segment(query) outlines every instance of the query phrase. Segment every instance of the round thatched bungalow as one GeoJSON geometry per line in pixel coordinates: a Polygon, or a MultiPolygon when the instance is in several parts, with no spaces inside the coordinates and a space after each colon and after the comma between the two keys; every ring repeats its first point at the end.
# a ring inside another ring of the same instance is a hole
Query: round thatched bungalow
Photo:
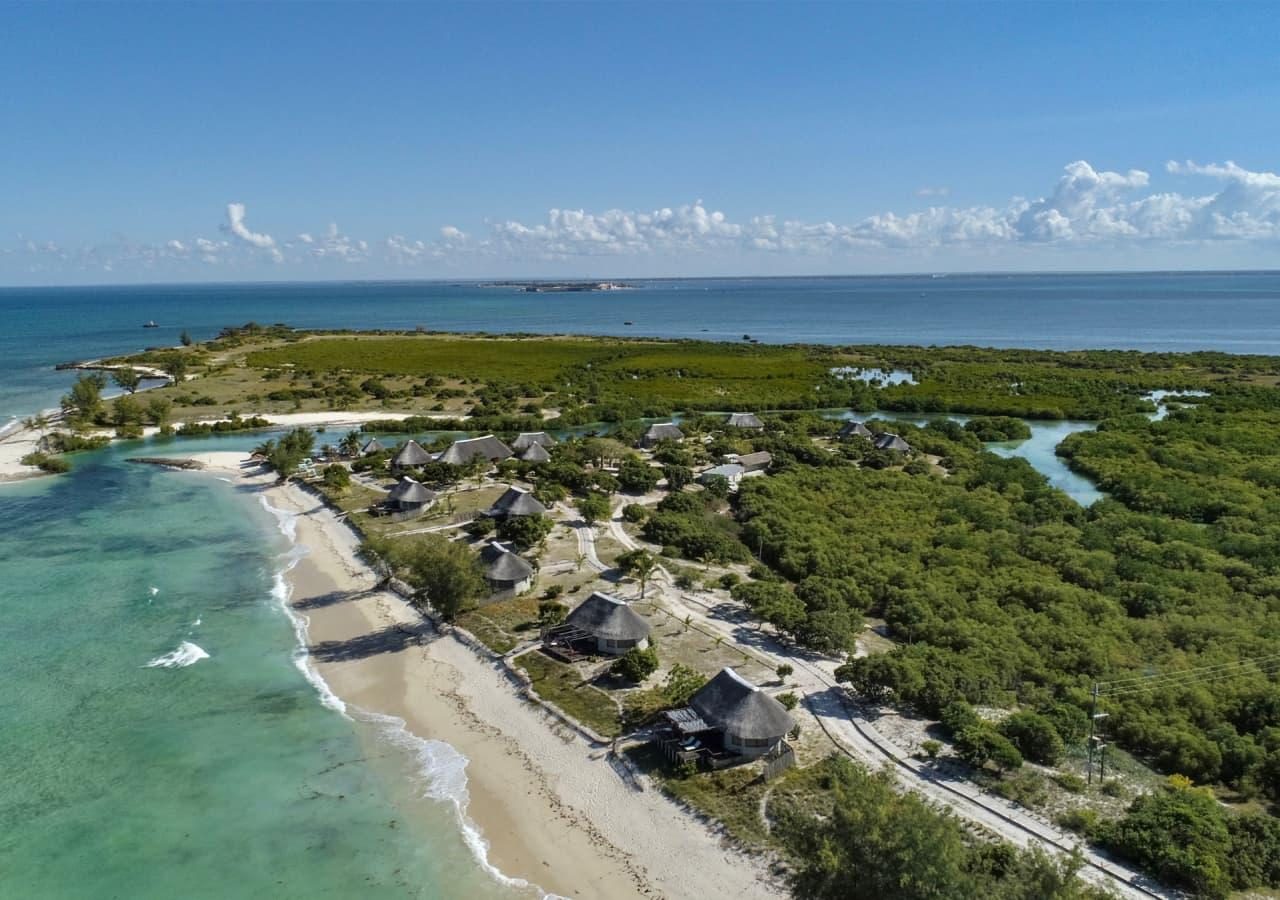
{"type": "Polygon", "coordinates": [[[432,459],[431,455],[414,440],[410,439],[401,446],[392,458],[391,465],[393,471],[406,468],[419,467],[428,464],[432,459]]]}
{"type": "Polygon", "coordinates": [[[430,507],[438,497],[437,493],[427,488],[412,478],[405,476],[389,491],[387,504],[398,512],[405,513],[421,513],[430,507]]]}
{"type": "Polygon", "coordinates": [[[896,434],[886,432],[876,436],[874,443],[877,450],[885,450],[900,453],[907,453],[911,452],[911,448],[908,442],[896,434]]]}
{"type": "Polygon", "coordinates": [[[753,413],[738,412],[730,414],[726,422],[727,427],[742,429],[760,430],[764,428],[763,422],[753,413]]]}
{"type": "Polygon", "coordinates": [[[479,437],[455,441],[440,457],[440,461],[451,465],[462,466],[479,459],[494,463],[510,458],[514,454],[503,442],[493,435],[479,437]]]}
{"type": "Polygon", "coordinates": [[[726,667],[691,697],[689,705],[704,721],[722,732],[725,749],[743,756],[754,757],[763,755],[776,747],[795,726],[793,718],[781,703],[741,676],[732,667],[726,667]]]}
{"type": "Polygon", "coordinates": [[[849,421],[843,425],[838,434],[839,440],[849,440],[856,437],[861,437],[870,441],[874,441],[875,436],[863,423],[855,421],[849,421]]]}
{"type": "Polygon", "coordinates": [[[685,438],[684,433],[672,422],[665,423],[655,423],[649,426],[641,438],[640,447],[651,447],[663,440],[669,440],[680,442],[685,438]]]}
{"type": "Polygon", "coordinates": [[[364,444],[360,451],[361,456],[366,456],[381,452],[386,448],[378,439],[374,438],[364,444]]]}
{"type": "Polygon", "coordinates": [[[647,648],[650,629],[648,622],[631,608],[626,602],[601,592],[593,592],[586,600],[568,614],[562,626],[582,632],[594,639],[598,652],[608,655],[623,655],[632,648],[647,648]]]}
{"type": "Polygon", "coordinates": [[[549,453],[543,445],[536,443],[530,443],[524,450],[519,452],[519,458],[522,462],[538,464],[550,461],[551,457],[549,453]]]}

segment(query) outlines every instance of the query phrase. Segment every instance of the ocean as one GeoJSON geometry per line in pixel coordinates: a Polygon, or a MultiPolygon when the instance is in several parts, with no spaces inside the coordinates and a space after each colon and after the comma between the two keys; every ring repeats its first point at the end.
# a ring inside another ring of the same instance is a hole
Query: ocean
{"type": "MultiPolygon", "coordinates": [[[[71,475],[0,486],[0,658],[5,676],[0,688],[0,895],[28,898],[329,897],[497,898],[516,895],[489,876],[464,841],[452,801],[463,789],[462,761],[445,746],[387,739],[387,725],[341,711],[300,655],[296,625],[283,608],[284,572],[295,557],[287,521],[212,476],[127,465],[143,446],[137,442],[77,456],[71,475]]],[[[642,335],[781,342],[969,344],[1280,353],[1280,274],[1242,274],[648,281],[624,293],[547,295],[469,284],[419,283],[0,289],[0,423],[53,406],[73,377],[53,364],[176,342],[183,328],[198,340],[250,320],[316,327],[642,335]]],[[[1089,423],[1036,423],[1032,440],[996,451],[1025,456],[1083,503],[1097,496],[1052,456],[1060,437],[1089,423]]],[[[249,448],[263,438],[258,435],[183,441],[181,452],[249,448]]]]}

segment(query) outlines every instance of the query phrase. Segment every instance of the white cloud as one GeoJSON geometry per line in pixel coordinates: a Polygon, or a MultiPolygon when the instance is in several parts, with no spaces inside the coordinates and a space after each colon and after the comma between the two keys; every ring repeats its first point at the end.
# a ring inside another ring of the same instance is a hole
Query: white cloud
{"type": "Polygon", "coordinates": [[[245,204],[237,202],[227,203],[226,211],[228,220],[227,229],[237,238],[249,245],[269,252],[274,261],[283,262],[283,255],[277,246],[273,237],[269,234],[253,232],[244,223],[246,212],[245,204]]]}
{"type": "Polygon", "coordinates": [[[915,196],[923,198],[942,197],[947,197],[951,193],[949,186],[922,186],[915,191],[915,196]]]}

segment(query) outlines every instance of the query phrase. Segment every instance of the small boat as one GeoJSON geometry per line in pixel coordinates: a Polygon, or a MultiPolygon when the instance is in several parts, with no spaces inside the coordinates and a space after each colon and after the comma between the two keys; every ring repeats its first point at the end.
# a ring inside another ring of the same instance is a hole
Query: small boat
{"type": "Polygon", "coordinates": [[[150,320],[144,324],[143,328],[159,328],[158,324],[153,320],[150,320]]]}
{"type": "Polygon", "coordinates": [[[624,325],[629,326],[633,325],[634,324],[632,321],[628,320],[624,321],[624,325]]]}

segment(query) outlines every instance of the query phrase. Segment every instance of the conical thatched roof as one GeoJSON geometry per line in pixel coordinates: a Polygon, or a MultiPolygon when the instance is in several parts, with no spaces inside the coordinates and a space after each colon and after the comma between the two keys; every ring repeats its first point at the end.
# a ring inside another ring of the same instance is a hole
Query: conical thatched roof
{"type": "Polygon", "coordinates": [[[398,467],[406,467],[423,466],[431,461],[431,455],[426,451],[415,441],[411,439],[401,446],[392,459],[392,465],[398,467]]]}
{"type": "Polygon", "coordinates": [[[906,453],[911,451],[911,446],[902,438],[895,434],[886,432],[876,436],[874,444],[877,449],[906,453]]]}
{"type": "Polygon", "coordinates": [[[368,455],[380,452],[382,452],[385,448],[383,444],[375,438],[365,443],[361,450],[361,455],[368,455]]]}
{"type": "Polygon", "coordinates": [[[487,577],[492,581],[519,582],[533,575],[533,566],[517,554],[513,552],[505,545],[495,541],[486,545],[480,552],[481,560],[485,567],[487,577]]]}
{"type": "Polygon", "coordinates": [[[547,508],[528,491],[512,486],[507,489],[498,499],[486,514],[492,517],[527,516],[535,516],[547,513],[547,508]]]}
{"type": "Polygon", "coordinates": [[[456,441],[441,455],[440,461],[454,465],[465,465],[475,459],[479,458],[494,462],[509,458],[513,455],[510,449],[500,440],[491,434],[486,436],[456,441]]]}
{"type": "Polygon", "coordinates": [[[738,737],[746,739],[780,739],[794,727],[794,719],[779,702],[742,677],[732,668],[726,667],[691,697],[689,705],[706,721],[738,737]]]}
{"type": "Polygon", "coordinates": [[[737,462],[747,471],[759,471],[767,468],[772,463],[772,456],[770,452],[766,451],[760,451],[739,456],[737,462]]]}
{"type": "Polygon", "coordinates": [[[647,622],[623,601],[604,593],[594,592],[581,604],[569,613],[564,624],[578,628],[599,639],[633,641],[645,640],[649,636],[650,628],[647,622]]]}
{"type": "Polygon", "coordinates": [[[433,502],[438,496],[437,492],[432,491],[412,478],[404,477],[389,491],[388,496],[391,501],[402,504],[424,504],[433,502]]]}
{"type": "Polygon", "coordinates": [[[543,445],[535,443],[530,443],[523,451],[519,457],[521,461],[531,463],[541,463],[550,461],[551,457],[543,445]]]}
{"type": "Polygon", "coordinates": [[[731,413],[728,418],[726,424],[729,427],[748,429],[760,429],[764,427],[762,422],[754,413],[731,413]]]}
{"type": "Polygon", "coordinates": [[[557,442],[553,436],[545,432],[529,432],[519,434],[511,445],[511,449],[517,453],[525,450],[534,445],[545,447],[554,446],[557,442]]]}
{"type": "Polygon", "coordinates": [[[838,437],[843,440],[855,437],[862,437],[870,440],[874,440],[874,435],[862,422],[850,421],[844,424],[840,430],[838,437]]]}

